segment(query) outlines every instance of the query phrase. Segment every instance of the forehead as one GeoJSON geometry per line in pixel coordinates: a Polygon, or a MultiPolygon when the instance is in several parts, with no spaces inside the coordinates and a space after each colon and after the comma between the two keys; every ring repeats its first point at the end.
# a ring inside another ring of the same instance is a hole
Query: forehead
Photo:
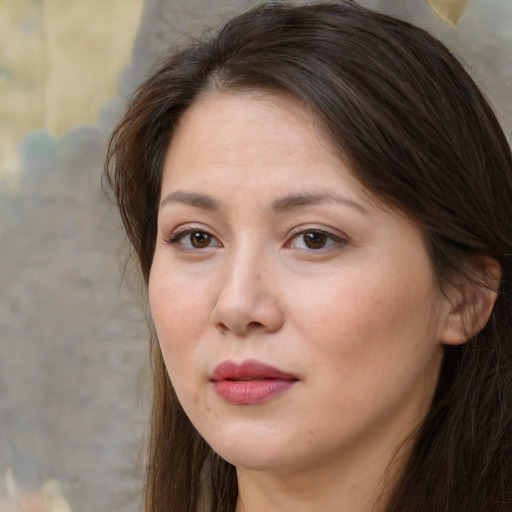
{"type": "Polygon", "coordinates": [[[319,125],[308,108],[288,95],[261,91],[224,92],[211,92],[201,97],[182,116],[175,132],[169,148],[169,154],[185,139],[188,145],[193,141],[199,151],[207,145],[209,152],[214,145],[218,152],[232,152],[235,147],[242,143],[247,147],[254,147],[260,158],[271,155],[272,149],[278,149],[271,142],[277,141],[281,143],[279,158],[286,158],[288,146],[285,142],[295,142],[301,146],[324,146],[323,150],[333,153],[331,147],[319,135],[319,125]],[[260,147],[256,150],[259,143],[260,147]]]}
{"type": "Polygon", "coordinates": [[[349,167],[331,142],[321,125],[308,107],[288,95],[264,91],[234,92],[215,92],[204,95],[185,112],[176,129],[167,152],[164,167],[164,189],[168,184],[184,181],[192,183],[196,179],[201,182],[223,173],[230,173],[232,179],[247,183],[262,177],[262,172],[269,181],[292,176],[298,181],[315,181],[321,168],[325,182],[327,170],[336,183],[342,175],[364,194],[367,190],[353,177],[349,167]]]}

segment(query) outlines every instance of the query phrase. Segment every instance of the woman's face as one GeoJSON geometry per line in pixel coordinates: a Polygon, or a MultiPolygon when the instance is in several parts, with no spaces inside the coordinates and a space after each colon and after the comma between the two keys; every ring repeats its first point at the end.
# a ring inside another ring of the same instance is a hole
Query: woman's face
{"type": "Polygon", "coordinates": [[[310,115],[298,102],[284,96],[256,93],[210,94],[191,106],[180,122],[166,156],[158,222],[158,235],[149,285],[151,311],[169,375],[182,406],[202,437],[223,457],[240,468],[274,471],[309,469],[389,453],[414,429],[427,411],[436,385],[450,305],[436,288],[420,230],[405,217],[384,207],[364,189],[325,142],[310,115]]]}

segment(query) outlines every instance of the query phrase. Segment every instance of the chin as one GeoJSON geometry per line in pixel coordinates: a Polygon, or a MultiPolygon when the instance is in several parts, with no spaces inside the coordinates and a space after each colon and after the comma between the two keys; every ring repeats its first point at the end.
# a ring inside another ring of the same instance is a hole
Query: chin
{"type": "Polygon", "coordinates": [[[268,447],[264,449],[250,449],[237,451],[231,449],[217,452],[222,458],[237,468],[241,468],[246,470],[260,472],[275,472],[282,471],[295,465],[291,459],[289,454],[282,456],[268,447]],[[260,453],[264,451],[267,453],[260,453]]]}
{"type": "Polygon", "coordinates": [[[278,440],[275,435],[262,432],[252,433],[247,431],[235,433],[230,432],[220,438],[216,436],[205,436],[206,441],[218,455],[231,464],[235,466],[257,471],[274,470],[290,464],[290,457],[291,453],[290,448],[292,444],[288,443],[284,440],[278,440]]]}
{"type": "Polygon", "coordinates": [[[224,439],[205,439],[217,454],[235,467],[253,471],[270,472],[277,472],[289,470],[293,468],[298,469],[307,466],[310,459],[314,458],[314,454],[308,452],[308,446],[306,442],[280,437],[273,433],[260,432],[256,433],[245,432],[234,436],[233,432],[224,439]]]}

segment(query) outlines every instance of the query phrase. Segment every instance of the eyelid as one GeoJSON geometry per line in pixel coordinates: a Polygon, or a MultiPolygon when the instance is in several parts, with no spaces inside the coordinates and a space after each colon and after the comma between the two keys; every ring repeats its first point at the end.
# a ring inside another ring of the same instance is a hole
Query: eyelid
{"type": "Polygon", "coordinates": [[[323,235],[335,242],[327,246],[317,249],[300,249],[302,250],[306,250],[309,252],[319,252],[327,250],[334,246],[339,246],[348,244],[348,237],[339,231],[335,232],[332,230],[321,227],[315,226],[302,226],[295,229],[291,232],[286,245],[292,247],[292,243],[298,236],[303,235],[309,233],[318,233],[323,235]]]}
{"type": "MultiPolygon", "coordinates": [[[[325,251],[335,246],[339,247],[348,243],[348,237],[340,231],[332,229],[316,226],[300,226],[291,231],[284,246],[310,252],[320,252],[325,251]],[[293,242],[297,237],[308,233],[318,233],[323,235],[333,242],[326,246],[317,249],[309,248],[307,249],[303,248],[293,247],[293,242]]],[[[191,223],[178,226],[172,230],[168,236],[163,237],[163,242],[168,245],[177,246],[182,250],[201,251],[217,247],[224,247],[218,236],[214,235],[212,230],[203,224],[195,223],[191,223]],[[202,248],[187,247],[184,245],[179,246],[179,242],[188,235],[199,232],[207,234],[215,243],[202,248]]]]}
{"type": "Polygon", "coordinates": [[[199,251],[215,247],[222,247],[222,244],[217,236],[212,233],[212,230],[200,224],[184,224],[186,225],[181,225],[172,230],[169,235],[163,238],[164,243],[174,246],[178,246],[180,241],[184,239],[188,235],[195,233],[204,233],[210,236],[212,240],[214,240],[218,243],[206,247],[202,249],[200,248],[191,248],[183,246],[180,247],[181,249],[199,251]]]}

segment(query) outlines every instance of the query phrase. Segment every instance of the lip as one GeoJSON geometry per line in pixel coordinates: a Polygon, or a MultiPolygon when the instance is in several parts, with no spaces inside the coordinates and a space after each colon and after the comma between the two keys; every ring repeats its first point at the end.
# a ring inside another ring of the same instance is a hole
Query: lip
{"type": "Polygon", "coordinates": [[[247,360],[240,363],[229,361],[222,362],[214,370],[210,378],[216,392],[226,402],[237,405],[254,405],[265,402],[288,390],[298,382],[298,377],[266,364],[255,360],[247,360]]]}

